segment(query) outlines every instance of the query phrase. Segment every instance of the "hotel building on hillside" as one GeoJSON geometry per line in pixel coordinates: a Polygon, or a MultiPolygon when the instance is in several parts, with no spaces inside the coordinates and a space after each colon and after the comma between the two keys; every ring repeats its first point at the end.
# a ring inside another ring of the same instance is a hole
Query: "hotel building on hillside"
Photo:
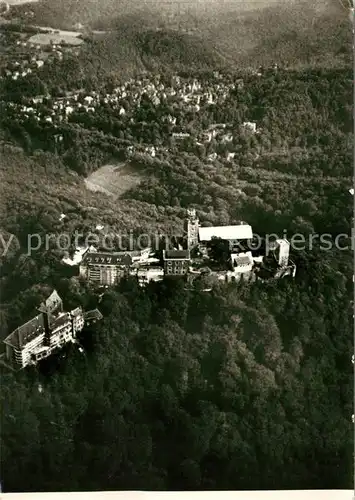
{"type": "Polygon", "coordinates": [[[40,314],[33,318],[23,325],[14,330],[4,341],[6,348],[5,357],[6,361],[16,369],[20,369],[32,364],[36,364],[40,360],[46,358],[59,348],[68,342],[75,342],[77,333],[83,329],[84,323],[83,310],[79,307],[69,312],[63,312],[63,303],[57,292],[54,290],[47,300],[42,303],[38,309],[40,314]]]}
{"type": "Polygon", "coordinates": [[[123,277],[127,274],[127,270],[132,263],[132,259],[128,254],[101,252],[89,252],[84,255],[79,267],[79,273],[81,277],[85,279],[91,284],[110,286],[114,285],[123,277]]]}
{"type": "Polygon", "coordinates": [[[151,251],[150,247],[140,251],[114,252],[106,252],[88,251],[83,257],[79,267],[79,275],[90,283],[90,284],[102,286],[111,286],[119,282],[121,278],[125,277],[129,275],[129,270],[133,264],[142,264],[149,261],[151,251]]]}

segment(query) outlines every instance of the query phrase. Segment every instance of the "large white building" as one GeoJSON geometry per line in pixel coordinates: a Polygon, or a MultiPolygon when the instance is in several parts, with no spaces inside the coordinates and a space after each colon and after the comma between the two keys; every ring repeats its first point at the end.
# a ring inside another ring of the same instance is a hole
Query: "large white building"
{"type": "Polygon", "coordinates": [[[252,227],[248,224],[244,222],[235,225],[223,226],[201,227],[195,209],[187,209],[187,217],[185,221],[185,236],[188,249],[192,249],[200,243],[204,244],[212,240],[212,238],[218,238],[232,242],[247,240],[252,240],[253,236],[252,227]]]}
{"type": "Polygon", "coordinates": [[[204,227],[199,227],[199,240],[202,242],[206,242],[211,241],[213,237],[220,238],[224,240],[233,241],[250,240],[253,238],[252,227],[246,223],[242,223],[238,225],[226,226],[204,227]]]}
{"type": "Polygon", "coordinates": [[[84,323],[83,310],[79,307],[69,312],[64,312],[62,301],[55,289],[47,300],[41,304],[39,308],[40,314],[29,321],[12,332],[4,341],[6,348],[5,358],[14,368],[21,369],[31,364],[35,364],[40,360],[46,358],[56,350],[68,342],[75,342],[76,335],[83,329],[84,323]]]}
{"type": "Polygon", "coordinates": [[[287,266],[288,266],[290,249],[290,244],[288,240],[284,239],[277,239],[276,242],[275,256],[277,260],[278,265],[283,268],[287,266]]]}
{"type": "Polygon", "coordinates": [[[128,254],[101,252],[88,252],[83,258],[79,268],[79,272],[81,277],[86,279],[91,284],[111,286],[118,282],[125,274],[128,268],[132,263],[132,259],[128,254]]]}
{"type": "Polygon", "coordinates": [[[111,286],[115,284],[123,277],[129,275],[129,270],[133,264],[141,264],[148,263],[152,252],[150,248],[137,251],[117,252],[98,252],[88,251],[83,257],[79,269],[80,276],[85,279],[90,283],[94,285],[111,286]]]}

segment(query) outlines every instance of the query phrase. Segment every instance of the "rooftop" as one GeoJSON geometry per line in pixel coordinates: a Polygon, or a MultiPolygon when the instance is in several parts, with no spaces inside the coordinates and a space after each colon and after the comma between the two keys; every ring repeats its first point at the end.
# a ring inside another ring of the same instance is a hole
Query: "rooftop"
{"type": "Polygon", "coordinates": [[[51,322],[50,328],[53,330],[57,329],[58,328],[66,323],[70,321],[70,314],[66,312],[64,313],[65,312],[61,313],[51,322]]]}
{"type": "Polygon", "coordinates": [[[164,260],[189,260],[190,258],[190,254],[189,250],[168,250],[163,252],[163,256],[164,260]]]}
{"type": "Polygon", "coordinates": [[[200,241],[210,241],[214,237],[220,238],[226,240],[239,240],[252,239],[253,235],[251,226],[247,224],[239,224],[241,225],[226,226],[204,227],[199,227],[199,237],[200,241]]]}
{"type": "Polygon", "coordinates": [[[139,276],[148,275],[157,275],[164,274],[164,270],[162,268],[158,267],[145,267],[147,268],[142,268],[138,269],[137,275],[139,276]]]}
{"type": "Polygon", "coordinates": [[[96,320],[101,320],[103,317],[102,313],[96,308],[96,309],[91,310],[84,313],[84,317],[85,321],[96,320]]]}
{"type": "Polygon", "coordinates": [[[128,251],[127,253],[121,252],[112,253],[96,252],[89,252],[83,256],[82,263],[85,264],[94,265],[96,264],[126,266],[132,264],[132,257],[128,251]]]}
{"type": "Polygon", "coordinates": [[[235,259],[234,263],[235,261],[236,266],[246,266],[250,264],[250,260],[249,258],[245,256],[242,256],[235,259]]]}
{"type": "Polygon", "coordinates": [[[81,315],[82,313],[82,308],[80,307],[75,308],[74,310],[70,311],[70,315],[74,317],[77,316],[81,315]]]}
{"type": "Polygon", "coordinates": [[[50,295],[45,301],[40,304],[39,310],[41,311],[45,311],[52,312],[57,308],[62,306],[62,300],[55,289],[53,291],[50,295]]]}
{"type": "Polygon", "coordinates": [[[39,315],[33,318],[23,325],[19,327],[10,334],[4,341],[5,343],[10,345],[14,347],[22,347],[31,341],[36,337],[45,331],[44,326],[44,319],[43,314],[39,314],[39,315]]]}
{"type": "Polygon", "coordinates": [[[232,262],[235,267],[240,267],[249,266],[253,264],[253,260],[251,252],[249,250],[249,252],[237,254],[232,254],[231,256],[232,262]]]}

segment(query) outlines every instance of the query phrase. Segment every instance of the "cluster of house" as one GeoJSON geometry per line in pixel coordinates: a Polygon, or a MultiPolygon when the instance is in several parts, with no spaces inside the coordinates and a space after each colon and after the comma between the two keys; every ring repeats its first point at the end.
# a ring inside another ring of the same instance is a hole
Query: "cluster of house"
{"type": "MultiPolygon", "coordinates": [[[[235,126],[231,123],[215,123],[217,124],[212,124],[205,130],[201,131],[197,138],[199,141],[203,141],[204,143],[208,143],[212,141],[212,139],[219,138],[222,143],[229,143],[233,141],[234,137],[232,131],[235,126]]],[[[172,137],[177,140],[181,140],[189,138],[192,134],[185,132],[173,132],[172,137]]],[[[251,132],[256,134],[257,128],[255,122],[244,122],[242,125],[243,128],[247,129],[251,132]]],[[[173,119],[169,114],[168,118],[173,119]]],[[[197,142],[198,145],[203,143],[197,142]]],[[[175,124],[176,118],[173,123],[175,124]]]]}
{"type": "Polygon", "coordinates": [[[77,53],[79,49],[75,48],[69,47],[62,43],[56,43],[48,37],[48,43],[44,44],[42,40],[39,44],[35,37],[28,38],[29,35],[24,33],[8,32],[2,35],[4,42],[8,42],[8,52],[3,52],[3,60],[1,65],[0,78],[10,78],[14,80],[25,78],[29,75],[34,73],[44,65],[50,63],[54,64],[63,59],[64,52],[70,50],[73,54],[77,53]]]}
{"type": "Polygon", "coordinates": [[[40,56],[36,55],[31,55],[31,53],[26,53],[22,58],[18,58],[13,61],[9,61],[2,69],[1,76],[5,77],[9,77],[15,80],[26,77],[28,75],[37,72],[35,71],[43,66],[45,61],[40,56]]]}
{"type": "MultiPolygon", "coordinates": [[[[243,222],[232,226],[201,227],[198,219],[195,210],[188,210],[188,215],[185,221],[185,235],[178,247],[161,251],[148,248],[141,250],[122,252],[104,252],[98,251],[93,247],[76,252],[76,261],[80,277],[95,286],[111,286],[117,283],[124,277],[135,276],[141,286],[153,281],[163,280],[164,276],[194,277],[205,273],[207,268],[211,276],[224,281],[251,281],[257,279],[280,278],[288,275],[294,277],[296,272],[296,265],[289,260],[290,244],[286,239],[276,239],[268,250],[268,255],[263,255],[263,251],[253,251],[253,234],[251,226],[243,222]],[[224,269],[210,269],[216,267],[211,256],[211,245],[216,239],[228,243],[229,250],[223,265],[224,269]]],[[[68,262],[62,261],[72,266],[72,261],[68,262]]]]}
{"type": "MultiPolygon", "coordinates": [[[[198,112],[204,105],[219,105],[223,103],[233,89],[243,86],[243,80],[237,79],[233,82],[224,82],[220,80],[209,82],[201,82],[195,78],[181,78],[177,75],[173,77],[172,82],[168,85],[162,82],[160,76],[153,75],[129,80],[113,89],[112,93],[94,91],[88,92],[83,89],[68,93],[65,97],[57,98],[51,98],[51,96],[39,96],[29,101],[27,106],[10,103],[10,107],[15,108],[24,118],[32,116],[39,120],[43,119],[52,123],[67,122],[72,113],[79,112],[95,113],[97,109],[103,105],[108,106],[116,112],[118,116],[125,117],[133,123],[135,110],[141,106],[143,100],[149,99],[153,106],[158,106],[162,103],[171,105],[173,109],[181,109],[182,104],[185,112],[191,110],[198,112]],[[42,117],[43,109],[42,104],[46,99],[46,115],[42,117]]],[[[167,114],[161,117],[161,121],[169,124],[177,130],[172,132],[172,137],[177,140],[189,137],[189,133],[178,129],[176,123],[178,117],[167,114]]],[[[211,127],[202,134],[200,139],[209,142],[218,134],[222,133],[221,129],[211,127]]],[[[25,69],[21,74],[20,70],[6,69],[7,75],[17,78],[24,75],[25,69]]],[[[225,142],[232,141],[232,136],[230,132],[225,132],[223,138],[225,142]]],[[[255,123],[248,123],[243,124],[255,132],[256,128],[255,123]]],[[[38,66],[44,62],[39,60],[32,62],[38,66]]]]}
{"type": "Polygon", "coordinates": [[[63,309],[63,303],[58,293],[54,290],[46,300],[40,304],[38,310],[39,314],[24,324],[15,329],[4,341],[5,347],[5,352],[2,356],[2,362],[15,369],[22,369],[29,365],[33,365],[46,358],[60,349],[69,342],[75,343],[77,340],[77,334],[83,329],[85,324],[90,324],[103,318],[100,311],[96,309],[84,312],[80,306],[66,313],[63,309]]]}
{"type": "MultiPolygon", "coordinates": [[[[72,120],[75,113],[82,113],[93,114],[103,106],[107,107],[131,126],[137,121],[136,110],[148,99],[153,106],[169,105],[171,111],[161,115],[160,122],[168,125],[168,135],[177,146],[187,140],[192,140],[191,144],[198,146],[208,146],[211,142],[229,145],[223,155],[228,161],[232,161],[236,153],[233,149],[233,141],[239,133],[234,125],[230,123],[219,123],[211,125],[206,129],[192,135],[179,124],[178,119],[183,106],[184,112],[190,110],[198,113],[204,106],[221,105],[235,88],[241,89],[245,86],[242,78],[226,79],[217,74],[209,81],[200,81],[196,78],[183,78],[175,74],[169,83],[164,82],[160,75],[147,75],[128,80],[112,89],[111,94],[104,91],[93,91],[89,92],[84,89],[80,89],[66,93],[65,97],[39,96],[28,99],[22,103],[10,102],[4,103],[4,113],[26,121],[32,119],[42,123],[50,123],[55,127],[72,120]]],[[[10,62],[8,67],[4,69],[4,76],[17,80],[42,67],[46,60],[35,55],[23,59],[10,62]]],[[[155,158],[159,148],[152,145],[137,144],[126,147],[127,156],[137,153],[142,153],[155,158]]],[[[244,122],[241,127],[253,133],[258,133],[256,122],[244,122]]],[[[206,161],[213,162],[218,158],[217,152],[209,150],[206,161]]],[[[57,50],[53,53],[58,53],[58,57],[62,58],[62,53],[57,50]]]]}
{"type": "MultiPolygon", "coordinates": [[[[237,128],[231,123],[218,123],[214,124],[211,124],[207,129],[200,132],[195,139],[195,144],[198,146],[208,145],[214,139],[216,143],[223,144],[232,144],[236,136],[235,129],[237,128]]],[[[254,122],[243,122],[241,128],[253,134],[260,132],[257,128],[257,124],[254,122]]],[[[181,132],[173,132],[172,137],[176,142],[191,138],[191,133],[181,132]]],[[[225,154],[226,160],[231,161],[235,156],[236,152],[232,151],[233,147],[229,147],[225,154]]],[[[219,156],[217,152],[213,151],[207,155],[207,160],[211,162],[215,161],[219,156]]]]}
{"type": "MultiPolygon", "coordinates": [[[[211,124],[207,129],[200,132],[194,139],[194,144],[198,146],[207,146],[214,138],[217,143],[225,144],[230,143],[236,138],[234,124],[218,123],[216,124],[211,124]]],[[[141,144],[136,144],[126,147],[126,153],[128,158],[135,154],[144,154],[154,158],[158,152],[168,151],[168,147],[148,146],[141,144]]],[[[172,132],[171,136],[175,143],[180,143],[187,139],[192,139],[191,133],[185,132],[172,132]]],[[[248,131],[253,134],[258,132],[256,122],[244,122],[241,128],[248,131]]],[[[232,161],[236,155],[236,151],[232,151],[233,147],[231,147],[226,151],[224,152],[223,157],[228,161],[232,161]]],[[[217,152],[213,151],[206,156],[207,162],[212,162],[221,156],[217,152]]],[[[167,118],[172,118],[170,114],[167,118]]]]}

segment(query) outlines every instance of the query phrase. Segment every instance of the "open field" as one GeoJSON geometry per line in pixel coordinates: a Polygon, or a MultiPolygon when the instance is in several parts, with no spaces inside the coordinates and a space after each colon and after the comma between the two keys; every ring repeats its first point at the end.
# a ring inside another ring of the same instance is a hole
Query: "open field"
{"type": "Polygon", "coordinates": [[[141,177],[133,168],[130,164],[121,163],[116,165],[105,165],[94,172],[85,180],[85,185],[90,191],[101,192],[113,197],[118,198],[130,189],[135,187],[140,183],[141,177]]]}
{"type": "Polygon", "coordinates": [[[57,44],[65,43],[69,45],[79,45],[83,43],[83,40],[74,36],[61,33],[40,33],[32,36],[29,40],[30,43],[42,45],[49,45],[52,41],[52,43],[57,44]]]}
{"type": "Polygon", "coordinates": [[[56,28],[45,26],[35,26],[35,28],[37,28],[44,32],[49,32],[57,34],[60,36],[67,36],[74,37],[78,37],[82,34],[81,33],[80,31],[75,31],[61,30],[56,28]]]}
{"type": "Polygon", "coordinates": [[[16,6],[29,3],[37,3],[40,1],[38,0],[6,0],[5,4],[6,3],[11,6],[16,6]]]}

